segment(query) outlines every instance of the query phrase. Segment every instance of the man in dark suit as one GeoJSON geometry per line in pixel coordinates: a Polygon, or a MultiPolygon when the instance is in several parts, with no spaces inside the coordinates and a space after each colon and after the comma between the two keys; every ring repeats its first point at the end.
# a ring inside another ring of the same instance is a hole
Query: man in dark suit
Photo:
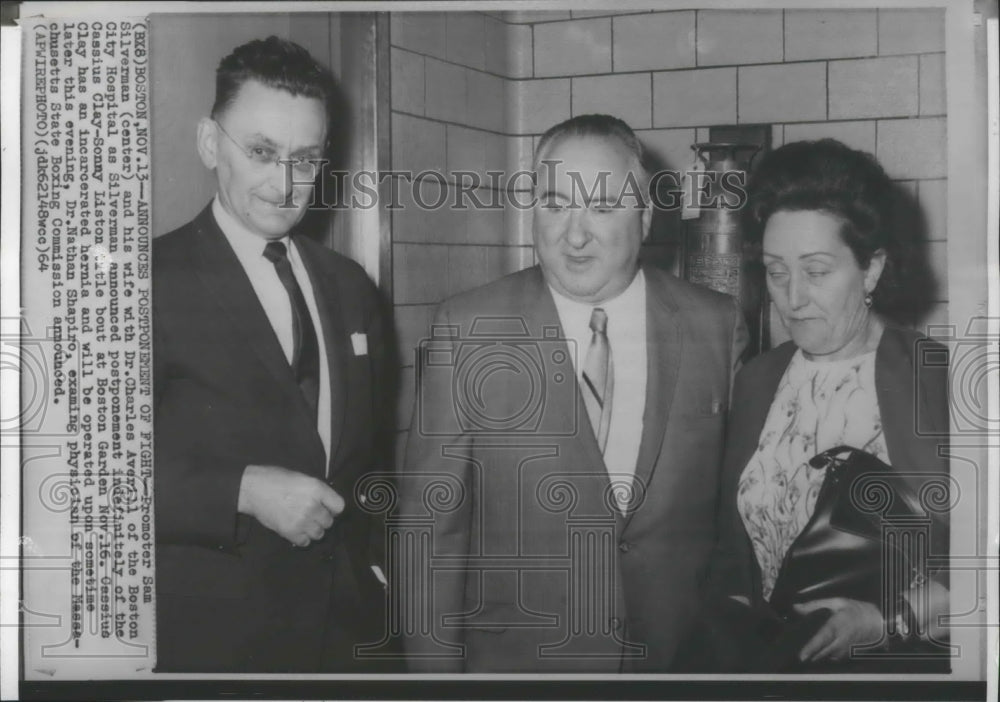
{"type": "Polygon", "coordinates": [[[360,266],[294,232],[310,201],[319,160],[324,156],[334,85],[331,75],[298,45],[272,37],[240,46],[219,64],[213,112],[198,124],[197,147],[204,164],[217,174],[218,194],[191,223],[154,240],[155,520],[157,539],[157,662],[160,671],[354,671],[364,669],[353,647],[381,638],[384,594],[377,548],[382,529],[353,495],[357,478],[378,467],[376,430],[382,422],[384,342],[383,323],[374,287],[360,266]]]}
{"type": "Polygon", "coordinates": [[[541,138],[536,153],[535,249],[540,264],[446,301],[438,309],[431,339],[422,347],[417,401],[400,483],[401,499],[395,524],[412,533],[394,562],[408,664],[412,671],[493,672],[583,672],[668,671],[698,603],[697,583],[712,548],[725,419],[731,381],[747,338],[741,315],[731,298],[681,281],[638,260],[652,214],[641,145],[626,123],[606,115],[583,115],[553,127],[541,138]]]}

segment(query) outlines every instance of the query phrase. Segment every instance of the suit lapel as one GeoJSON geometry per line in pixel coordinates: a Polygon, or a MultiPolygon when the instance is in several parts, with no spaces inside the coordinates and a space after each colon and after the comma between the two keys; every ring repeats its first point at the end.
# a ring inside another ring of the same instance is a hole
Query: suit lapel
{"type": "MultiPolygon", "coordinates": [[[[311,413],[298,385],[278,339],[245,271],[215,220],[209,204],[196,220],[197,244],[194,254],[199,278],[210,294],[210,298],[222,307],[235,327],[246,340],[247,345],[286,395],[307,426],[312,424],[311,413]]],[[[313,430],[317,443],[322,447],[317,433],[313,430]]]]}
{"type": "Polygon", "coordinates": [[[742,406],[730,408],[730,415],[726,464],[735,463],[741,472],[756,450],[779,384],[797,348],[792,342],[786,342],[773,350],[764,354],[754,366],[754,376],[748,380],[753,391],[741,394],[742,406]],[[738,434],[733,429],[741,429],[738,434]]]}
{"type": "MultiPolygon", "coordinates": [[[[523,288],[525,298],[519,308],[524,310],[529,329],[539,338],[546,327],[558,327],[560,338],[565,346],[566,354],[571,352],[551,292],[546,284],[539,268],[535,267],[535,274],[523,288]]],[[[568,422],[575,422],[576,436],[587,455],[591,465],[597,465],[604,469],[604,461],[586,409],[578,378],[574,375],[575,398],[576,408],[571,408],[561,404],[558,409],[568,422]]],[[[577,362],[582,364],[586,349],[577,349],[577,362]]],[[[553,366],[546,369],[546,377],[550,377],[558,370],[553,366]]],[[[552,364],[551,354],[544,354],[544,363],[552,364]]]]}
{"type": "Polygon", "coordinates": [[[928,451],[924,446],[918,427],[918,410],[925,416],[936,410],[919,406],[924,394],[919,384],[921,377],[914,372],[914,360],[917,352],[912,345],[916,342],[891,326],[886,326],[876,352],[875,371],[876,392],[886,445],[891,465],[904,467],[908,470],[946,470],[946,466],[940,460],[926,464],[926,455],[937,455],[933,448],[928,451]]]}
{"type": "Polygon", "coordinates": [[[321,324],[327,359],[331,409],[331,473],[337,463],[335,459],[341,444],[341,439],[348,403],[348,384],[345,377],[347,366],[346,332],[344,326],[340,303],[333,276],[324,274],[311,248],[312,242],[296,239],[297,247],[309,275],[321,324]]]}
{"type": "MultiPolygon", "coordinates": [[[[578,379],[573,375],[575,408],[559,402],[557,411],[561,412],[567,424],[575,422],[575,433],[572,439],[584,456],[584,461],[580,463],[569,461],[560,465],[560,470],[577,471],[581,474],[578,486],[581,491],[592,496],[593,476],[599,476],[598,481],[603,495],[610,495],[611,482],[597,439],[590,422],[578,379]]],[[[537,266],[533,275],[523,287],[523,298],[515,308],[522,310],[529,330],[539,338],[544,338],[544,328],[558,327],[565,353],[571,353],[551,292],[545,282],[540,270],[537,266]]],[[[545,378],[552,378],[560,369],[556,366],[551,353],[543,353],[542,357],[545,364],[545,378]]],[[[616,509],[612,509],[617,523],[621,524],[624,516],[616,509]]],[[[578,350],[577,362],[582,363],[586,349],[578,350]]]]}
{"type": "MultiPolygon", "coordinates": [[[[649,488],[661,449],[673,400],[683,348],[683,340],[678,321],[676,304],[670,297],[659,271],[648,267],[643,268],[646,281],[647,390],[643,420],[643,429],[635,473],[636,499],[640,497],[640,492],[649,488]]],[[[630,509],[628,519],[635,513],[630,509]]]]}

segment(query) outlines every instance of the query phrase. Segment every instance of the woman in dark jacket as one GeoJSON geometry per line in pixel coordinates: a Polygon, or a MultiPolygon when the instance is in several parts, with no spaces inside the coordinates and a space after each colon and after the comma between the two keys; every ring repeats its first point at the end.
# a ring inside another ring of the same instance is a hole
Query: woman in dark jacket
{"type": "MultiPolygon", "coordinates": [[[[891,221],[892,183],[874,158],[831,140],[790,143],[765,156],[751,180],[748,205],[752,231],[761,243],[768,292],[792,340],[746,364],[735,380],[720,500],[720,539],[710,578],[716,601],[740,602],[765,619],[787,554],[811,518],[826,470],[809,464],[815,455],[842,445],[862,450],[892,467],[928,507],[930,557],[948,554],[947,461],[937,450],[948,434],[947,351],[942,345],[895,324],[879,311],[893,291],[901,246],[891,221]]],[[[756,626],[743,643],[754,656],[776,630],[784,629],[787,659],[771,656],[769,665],[790,672],[812,670],[855,672],[908,669],[930,670],[927,659],[902,663],[885,653],[947,651],[936,616],[947,610],[947,577],[923,571],[911,573],[891,604],[838,597],[799,601],[775,618],[769,635],[756,626]]],[[[746,665],[732,659],[721,668],[746,665]]]]}

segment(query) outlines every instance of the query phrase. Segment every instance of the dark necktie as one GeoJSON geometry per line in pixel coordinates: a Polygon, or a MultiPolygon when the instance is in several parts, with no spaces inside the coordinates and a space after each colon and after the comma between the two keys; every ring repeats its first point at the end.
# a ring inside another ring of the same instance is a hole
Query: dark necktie
{"type": "Polygon", "coordinates": [[[590,327],[593,332],[592,339],[584,362],[583,378],[585,386],[584,394],[585,404],[602,454],[606,448],[611,416],[614,382],[610,343],[607,336],[608,316],[602,308],[594,308],[590,322],[590,327]]]}
{"type": "Polygon", "coordinates": [[[292,271],[285,244],[279,241],[271,241],[265,247],[264,256],[273,263],[279,279],[285,288],[291,302],[293,325],[293,354],[291,366],[301,390],[311,410],[315,422],[317,411],[320,379],[319,366],[319,348],[315,328],[302,291],[292,271]]]}

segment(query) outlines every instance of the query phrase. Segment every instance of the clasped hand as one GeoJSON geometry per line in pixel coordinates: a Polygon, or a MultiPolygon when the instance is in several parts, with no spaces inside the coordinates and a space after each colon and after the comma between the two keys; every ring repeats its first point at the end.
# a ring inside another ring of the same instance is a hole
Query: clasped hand
{"type": "Polygon", "coordinates": [[[799,653],[799,659],[804,662],[829,660],[838,661],[849,657],[853,646],[876,643],[880,640],[884,626],[883,615],[874,604],[846,598],[836,597],[815,600],[794,606],[796,611],[803,615],[822,608],[829,609],[832,613],[823,625],[803,647],[799,653]]]}
{"type": "Polygon", "coordinates": [[[327,484],[313,477],[277,466],[249,465],[244,471],[240,487],[238,512],[255,517],[261,524],[275,532],[296,546],[307,547],[312,541],[321,539],[345,506],[344,500],[327,484]]]}

